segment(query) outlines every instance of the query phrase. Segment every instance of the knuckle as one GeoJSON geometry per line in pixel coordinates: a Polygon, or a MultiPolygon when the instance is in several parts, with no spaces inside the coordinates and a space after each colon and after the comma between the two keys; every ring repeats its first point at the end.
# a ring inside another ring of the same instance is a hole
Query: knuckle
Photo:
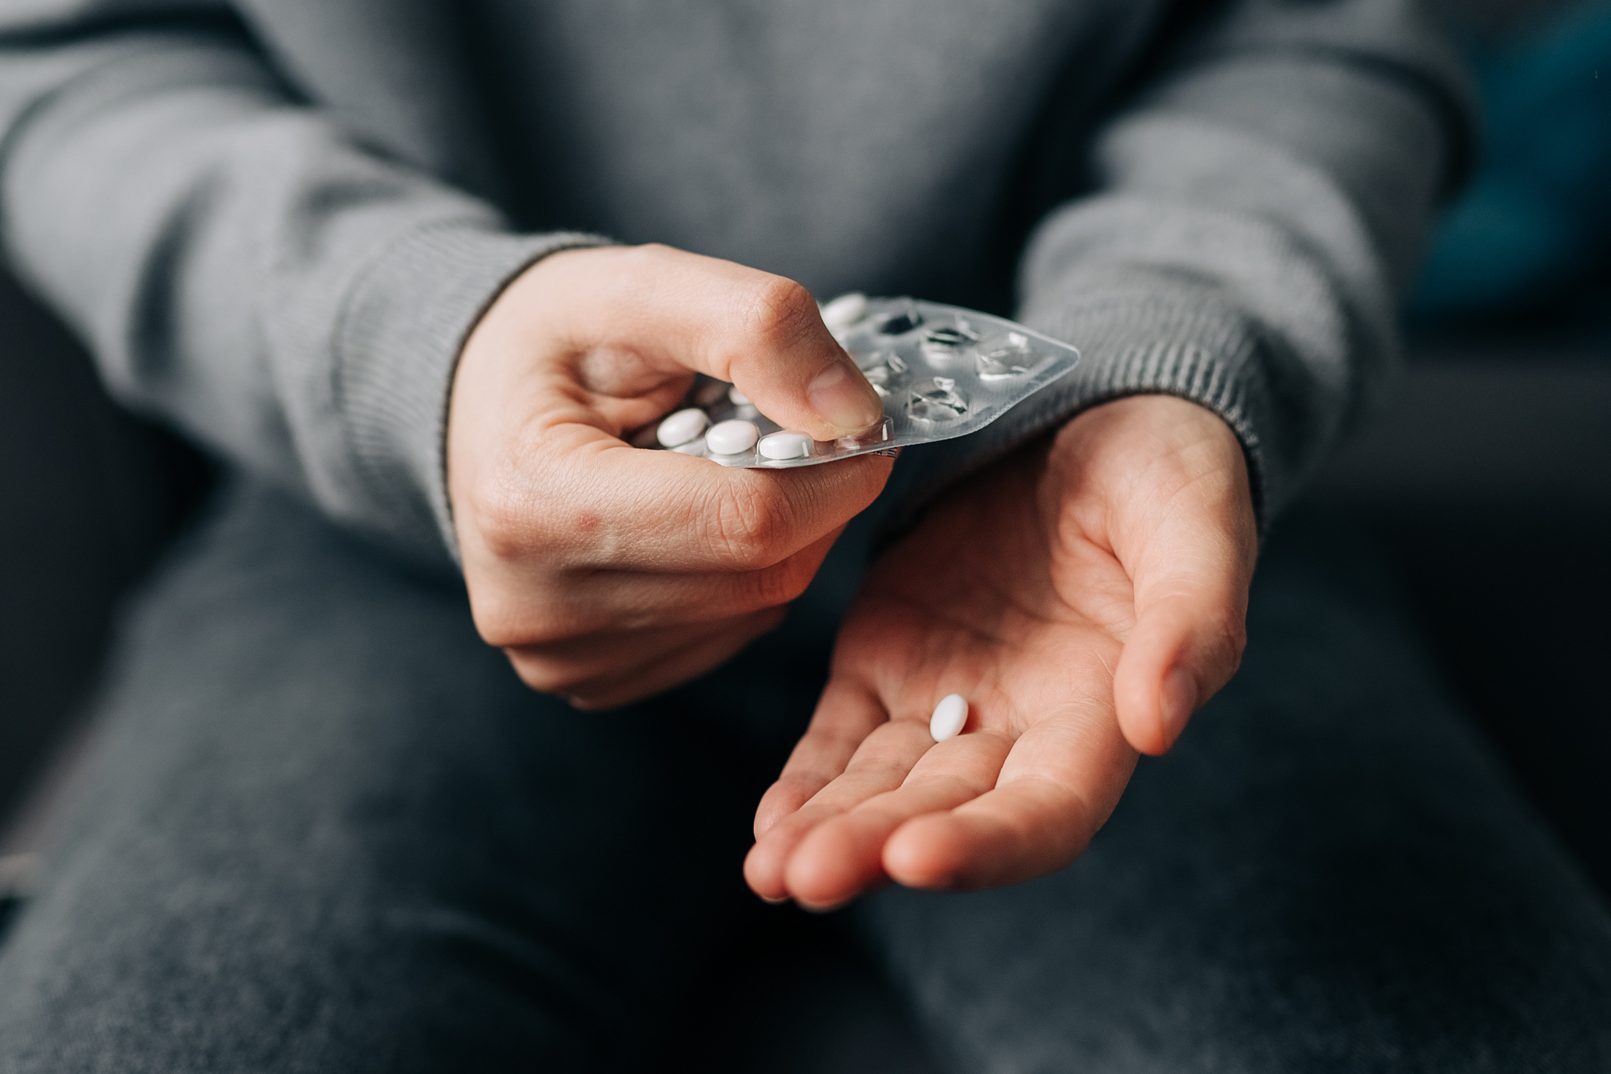
{"type": "Polygon", "coordinates": [[[552,612],[539,612],[527,616],[522,626],[519,644],[528,649],[541,649],[566,643],[575,638],[579,632],[577,625],[566,618],[552,612]]]}
{"type": "Polygon", "coordinates": [[[776,552],[786,528],[782,505],[767,488],[748,481],[740,480],[724,485],[716,496],[714,506],[707,514],[714,558],[727,569],[754,570],[770,566],[780,558],[776,552]]]}
{"type": "Polygon", "coordinates": [[[753,573],[755,606],[761,608],[772,608],[789,604],[800,598],[808,587],[814,572],[791,559],[753,573]]]}
{"type": "Polygon", "coordinates": [[[792,279],[780,276],[767,276],[757,283],[750,299],[750,329],[760,340],[782,346],[792,345],[806,338],[815,330],[820,318],[814,298],[806,287],[792,279]]]}
{"type": "Polygon", "coordinates": [[[541,649],[569,641],[578,634],[577,626],[562,616],[550,611],[534,610],[529,601],[505,593],[493,596],[472,597],[472,618],[479,635],[486,644],[508,651],[541,649]]]}
{"type": "Polygon", "coordinates": [[[581,712],[608,712],[620,708],[642,698],[643,693],[633,689],[627,689],[612,685],[607,685],[577,692],[574,688],[563,691],[564,700],[574,709],[581,712]]]}
{"type": "Polygon", "coordinates": [[[512,466],[506,464],[495,467],[472,487],[469,499],[470,522],[481,543],[489,554],[499,560],[515,560],[530,554],[540,542],[540,533],[533,520],[541,514],[533,511],[529,494],[525,491],[512,466]]]}
{"type": "Polygon", "coordinates": [[[522,653],[510,653],[509,658],[523,684],[535,692],[547,694],[562,694],[576,687],[581,682],[571,670],[556,662],[522,653]]]}
{"type": "Polygon", "coordinates": [[[506,650],[506,654],[517,676],[526,687],[538,693],[552,693],[558,688],[549,676],[548,670],[541,662],[531,659],[523,654],[506,650]]]}
{"type": "Polygon", "coordinates": [[[472,594],[471,601],[472,619],[479,636],[484,643],[495,648],[504,649],[522,643],[522,625],[512,605],[505,599],[480,597],[472,594]]]}

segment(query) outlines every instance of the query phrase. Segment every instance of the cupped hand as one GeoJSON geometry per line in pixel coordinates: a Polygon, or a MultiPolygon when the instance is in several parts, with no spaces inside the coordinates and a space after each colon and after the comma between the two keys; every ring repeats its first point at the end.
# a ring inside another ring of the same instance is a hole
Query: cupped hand
{"type": "Polygon", "coordinates": [[[1031,446],[958,486],[872,568],[837,640],[830,678],[807,730],[758,808],[745,877],[757,895],[831,908],[890,881],[921,889],[971,889],[1016,883],[1057,869],[1075,859],[1115,808],[1140,753],[1161,753],[1175,741],[1191,712],[1230,678],[1243,653],[1246,600],[1256,552],[1256,527],[1243,451],[1228,425],[1205,408],[1169,396],[1137,396],[1095,407],[1064,426],[1050,442],[1031,446]],[[972,707],[962,734],[933,743],[928,722],[936,702],[950,692],[964,695],[972,707]]]}
{"type": "Polygon", "coordinates": [[[732,263],[659,246],[572,249],[543,257],[505,289],[476,326],[460,355],[449,406],[447,479],[457,541],[475,623],[485,641],[504,650],[526,684],[590,709],[646,697],[708,670],[778,623],[785,605],[801,594],[844,525],[876,497],[889,475],[890,459],[869,454],[834,465],[781,471],[728,468],[694,456],[629,447],[622,434],[656,420],[682,398],[699,372],[733,383],[769,418],[822,440],[858,433],[882,416],[878,397],[825,327],[810,293],[791,280],[732,263]]]}

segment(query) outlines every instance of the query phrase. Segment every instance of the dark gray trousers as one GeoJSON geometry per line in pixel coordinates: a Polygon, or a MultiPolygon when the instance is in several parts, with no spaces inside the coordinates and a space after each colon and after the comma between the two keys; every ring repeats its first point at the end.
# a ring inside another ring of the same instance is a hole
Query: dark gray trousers
{"type": "MultiPolygon", "coordinates": [[[[7,1074],[592,1070],[668,1065],[655,1057],[658,1017],[679,1004],[694,969],[751,911],[739,874],[754,803],[807,717],[821,679],[833,609],[853,574],[844,563],[785,629],[707,679],[624,713],[579,714],[526,690],[473,632],[461,591],[405,575],[279,495],[238,486],[224,495],[142,597],[127,624],[102,705],[104,729],[51,857],[45,886],[0,951],[0,1072],[7,1074]]],[[[968,1072],[1611,1071],[1611,916],[1448,702],[1377,574],[1346,535],[1302,540],[1301,527],[1278,536],[1260,568],[1246,668],[1163,761],[1144,762],[1111,824],[1075,866],[1026,886],[965,896],[884,891],[843,914],[908,997],[935,1050],[968,1072]]]]}

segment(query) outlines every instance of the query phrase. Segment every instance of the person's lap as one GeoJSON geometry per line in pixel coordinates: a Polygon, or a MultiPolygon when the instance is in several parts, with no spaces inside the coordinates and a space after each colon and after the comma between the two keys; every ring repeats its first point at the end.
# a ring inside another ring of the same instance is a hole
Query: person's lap
{"type": "Polygon", "coordinates": [[[1254,586],[1249,653],[1238,678],[1200,713],[1168,757],[1142,763],[1115,815],[1085,855],[1067,870],[1017,888],[957,895],[887,890],[851,913],[858,931],[903,985],[925,1028],[969,1070],[982,1072],[1395,1071],[1590,1072],[1611,1067],[1611,915],[1447,700],[1382,572],[1352,535],[1302,521],[1278,534],[1254,586]]]}
{"type": "MultiPolygon", "coordinates": [[[[0,1071],[592,1069],[636,1060],[655,1034],[644,1023],[677,999],[690,962],[723,940],[752,904],[739,879],[752,806],[812,702],[824,641],[806,620],[703,681],[627,712],[580,714],[529,693],[474,635],[459,591],[404,579],[281,498],[256,492],[230,501],[148,593],[129,629],[104,703],[106,726],[43,892],[0,952],[0,1071]]],[[[928,1031],[969,1070],[1120,1070],[1557,1069],[1596,1046],[1587,1014],[1603,1007],[1611,949],[1609,920],[1449,712],[1389,607],[1292,541],[1267,562],[1256,590],[1252,653],[1243,674],[1163,762],[1144,764],[1126,801],[1086,858],[1053,878],[1001,892],[961,896],[885,891],[846,915],[907,989],[928,1031]]]]}
{"type": "Polygon", "coordinates": [[[585,715],[524,689],[502,657],[475,637],[461,589],[403,578],[281,497],[254,491],[228,497],[141,600],[114,665],[98,742],[48,866],[43,890],[0,950],[0,1070],[33,1072],[458,1070],[599,1069],[629,1061],[652,1035],[643,1023],[676,1004],[692,958],[750,908],[738,867],[749,832],[747,808],[765,784],[754,762],[736,761],[711,723],[675,695],[656,707],[585,715]]]}

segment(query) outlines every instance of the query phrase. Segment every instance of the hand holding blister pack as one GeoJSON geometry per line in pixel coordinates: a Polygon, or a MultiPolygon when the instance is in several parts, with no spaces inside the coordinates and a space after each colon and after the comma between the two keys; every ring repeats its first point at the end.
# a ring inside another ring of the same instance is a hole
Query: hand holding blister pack
{"type": "Polygon", "coordinates": [[[854,456],[961,437],[980,430],[1071,372],[1080,359],[1077,349],[1002,318],[972,310],[908,298],[870,298],[852,292],[822,306],[823,320],[883,400],[883,419],[863,434],[831,441],[815,440],[801,431],[780,428],[734,387],[710,378],[699,378],[682,406],[633,439],[638,447],[656,447],[704,457],[723,465],[756,468],[787,468],[816,465],[854,456]]]}

